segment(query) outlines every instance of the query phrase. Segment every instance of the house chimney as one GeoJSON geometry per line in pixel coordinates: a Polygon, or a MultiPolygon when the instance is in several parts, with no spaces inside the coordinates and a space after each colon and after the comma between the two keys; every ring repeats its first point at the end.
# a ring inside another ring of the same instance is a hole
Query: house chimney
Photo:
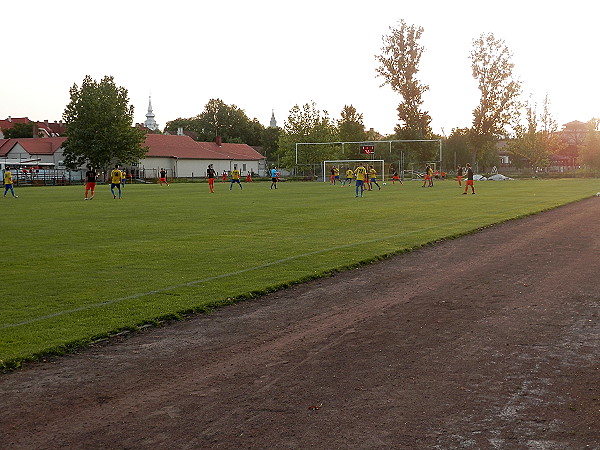
{"type": "Polygon", "coordinates": [[[8,116],[7,120],[9,121],[7,122],[12,122],[12,117],[10,116],[8,116]]]}
{"type": "Polygon", "coordinates": [[[184,127],[178,127],[177,130],[177,136],[182,136],[184,135],[183,128],[184,127]]]}
{"type": "Polygon", "coordinates": [[[215,142],[220,148],[222,145],[222,138],[220,136],[216,136],[215,141],[215,142]]]}

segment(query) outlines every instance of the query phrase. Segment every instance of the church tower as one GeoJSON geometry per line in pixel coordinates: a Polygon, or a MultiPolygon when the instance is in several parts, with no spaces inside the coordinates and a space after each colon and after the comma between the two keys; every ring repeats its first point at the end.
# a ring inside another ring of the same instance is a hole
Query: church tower
{"type": "Polygon", "coordinates": [[[146,121],[144,122],[144,126],[149,129],[153,131],[157,130],[159,128],[158,125],[155,120],[155,116],[152,110],[151,99],[151,95],[149,98],[149,102],[148,111],[146,115],[146,121]]]}
{"type": "Polygon", "coordinates": [[[271,128],[275,128],[277,127],[277,123],[274,114],[274,110],[272,110],[272,115],[270,121],[270,126],[271,128]]]}

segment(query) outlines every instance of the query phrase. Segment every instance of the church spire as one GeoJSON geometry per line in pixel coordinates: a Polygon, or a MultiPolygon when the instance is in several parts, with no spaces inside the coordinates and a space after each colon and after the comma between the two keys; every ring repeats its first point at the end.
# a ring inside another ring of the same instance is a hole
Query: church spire
{"type": "Polygon", "coordinates": [[[274,110],[272,110],[272,114],[270,122],[270,127],[275,128],[277,127],[277,123],[274,114],[274,110]]]}
{"type": "Polygon", "coordinates": [[[152,109],[151,98],[151,96],[149,96],[149,100],[148,111],[146,115],[146,121],[144,122],[144,126],[149,129],[153,131],[157,130],[159,128],[158,125],[155,120],[155,116],[152,109]]]}

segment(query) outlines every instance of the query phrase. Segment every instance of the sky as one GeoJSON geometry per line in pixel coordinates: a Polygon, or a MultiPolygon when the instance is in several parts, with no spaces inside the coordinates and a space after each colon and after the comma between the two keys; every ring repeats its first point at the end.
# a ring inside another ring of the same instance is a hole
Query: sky
{"type": "Polygon", "coordinates": [[[336,121],[345,105],[353,105],[363,117],[365,127],[386,135],[392,133],[397,121],[396,108],[402,99],[376,76],[376,55],[381,54],[382,38],[403,19],[407,24],[425,28],[420,42],[425,48],[417,77],[430,88],[423,96],[423,109],[431,114],[433,132],[448,135],[453,128],[469,127],[480,95],[472,75],[469,56],[473,40],[487,32],[504,41],[513,53],[514,75],[522,82],[524,97],[541,106],[547,94],[551,113],[559,126],[574,120],[587,121],[600,115],[600,42],[597,21],[600,16],[600,2],[596,0],[553,2],[533,0],[505,0],[501,2],[426,0],[417,1],[389,0],[305,0],[299,3],[268,0],[224,0],[209,2],[146,0],[106,0],[94,3],[68,0],[4,3],[0,9],[3,54],[0,75],[0,119],[23,116],[36,121],[59,121],[69,100],[69,87],[82,82],[86,74],[99,81],[106,75],[113,76],[116,84],[127,89],[136,124],[145,121],[150,95],[156,120],[162,130],[167,121],[199,115],[209,100],[215,98],[240,108],[267,127],[273,110],[278,126],[283,126],[291,108],[312,102],[336,121]]]}

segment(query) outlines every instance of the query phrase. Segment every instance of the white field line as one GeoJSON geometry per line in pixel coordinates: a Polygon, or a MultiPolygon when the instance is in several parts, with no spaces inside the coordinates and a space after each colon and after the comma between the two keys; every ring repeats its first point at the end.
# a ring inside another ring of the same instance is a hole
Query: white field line
{"type": "Polygon", "coordinates": [[[145,292],[133,294],[128,296],[96,303],[86,305],[76,308],[61,311],[48,315],[32,318],[22,322],[0,325],[0,330],[22,326],[64,315],[104,306],[120,303],[124,301],[130,300],[192,286],[215,280],[238,275],[252,271],[266,268],[290,261],[331,251],[365,245],[412,234],[445,227],[472,219],[468,217],[462,219],[412,231],[359,242],[337,246],[305,253],[288,257],[256,266],[236,271],[192,281],[145,292]]]}

